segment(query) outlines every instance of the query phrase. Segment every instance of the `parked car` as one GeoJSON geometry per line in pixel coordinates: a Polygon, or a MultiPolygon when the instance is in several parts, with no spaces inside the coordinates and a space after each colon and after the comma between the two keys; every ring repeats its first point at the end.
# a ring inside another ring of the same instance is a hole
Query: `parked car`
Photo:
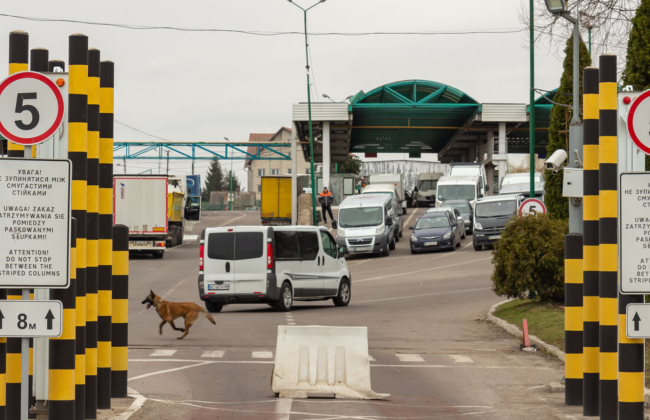
{"type": "Polygon", "coordinates": [[[461,238],[464,239],[466,238],[466,225],[464,220],[462,216],[457,208],[451,206],[447,206],[446,201],[444,207],[434,208],[428,210],[424,213],[432,213],[437,211],[446,210],[450,212],[459,225],[459,229],[461,233],[461,238]]]}
{"type": "Polygon", "coordinates": [[[408,228],[413,231],[410,240],[411,253],[416,254],[420,252],[439,249],[449,249],[454,250],[461,245],[461,233],[457,222],[449,211],[444,210],[424,214],[418,218],[415,225],[408,228]]]}
{"type": "Polygon", "coordinates": [[[334,239],[325,227],[299,226],[239,226],[229,227],[206,228],[201,232],[200,247],[200,261],[198,283],[199,295],[210,312],[220,312],[225,304],[266,303],[281,311],[290,311],[295,301],[332,300],[336,306],[348,306],[351,296],[351,276],[343,255],[343,250],[338,248],[334,239]]]}
{"type": "Polygon", "coordinates": [[[478,200],[475,207],[474,220],[473,246],[476,251],[480,251],[485,246],[495,244],[501,237],[501,233],[510,219],[516,216],[519,207],[524,198],[522,195],[498,195],[496,196],[488,197],[478,200]]]}
{"type": "Polygon", "coordinates": [[[447,200],[444,204],[445,207],[452,207],[457,209],[460,213],[464,220],[465,224],[466,233],[471,234],[473,233],[473,208],[468,200],[447,200]]]}
{"type": "Polygon", "coordinates": [[[396,203],[395,199],[392,195],[381,193],[377,194],[364,194],[347,197],[339,206],[336,244],[350,254],[359,254],[380,253],[385,256],[389,255],[390,251],[395,249],[395,244],[402,234],[403,224],[401,209],[396,203]]]}

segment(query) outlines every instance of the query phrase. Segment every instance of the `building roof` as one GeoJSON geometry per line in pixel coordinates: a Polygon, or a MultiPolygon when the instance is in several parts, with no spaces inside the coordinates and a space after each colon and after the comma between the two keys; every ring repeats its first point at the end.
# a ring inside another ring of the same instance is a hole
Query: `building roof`
{"type": "MultiPolygon", "coordinates": [[[[286,127],[281,127],[277,132],[273,133],[249,133],[249,142],[254,143],[267,142],[265,141],[271,142],[284,130],[291,132],[292,130],[286,127]]],[[[258,147],[254,146],[248,146],[247,152],[251,154],[258,154],[258,147]]],[[[245,167],[251,167],[252,159],[246,159],[245,163],[245,167]]]]}

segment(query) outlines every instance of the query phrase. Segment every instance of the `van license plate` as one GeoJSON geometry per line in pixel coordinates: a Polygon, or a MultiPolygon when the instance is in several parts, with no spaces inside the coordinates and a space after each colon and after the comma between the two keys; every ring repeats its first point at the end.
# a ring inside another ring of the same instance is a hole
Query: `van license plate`
{"type": "Polygon", "coordinates": [[[353,249],[355,250],[353,251],[358,252],[362,252],[369,251],[369,247],[358,247],[353,249]]]}
{"type": "Polygon", "coordinates": [[[424,246],[436,246],[437,244],[437,242],[426,242],[425,241],[424,246]]]}
{"type": "Polygon", "coordinates": [[[492,240],[496,240],[501,239],[501,236],[499,235],[495,236],[490,236],[489,239],[492,240]]]}
{"type": "Polygon", "coordinates": [[[208,290],[229,290],[229,284],[209,284],[208,286],[208,290]]]}

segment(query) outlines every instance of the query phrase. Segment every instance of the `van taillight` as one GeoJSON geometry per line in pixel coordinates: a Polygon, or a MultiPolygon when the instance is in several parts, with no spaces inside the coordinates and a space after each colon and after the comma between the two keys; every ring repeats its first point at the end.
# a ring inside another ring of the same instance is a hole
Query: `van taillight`
{"type": "Polygon", "coordinates": [[[273,248],[271,243],[267,243],[267,269],[273,269],[273,262],[274,264],[273,257],[273,248]]]}
{"type": "Polygon", "coordinates": [[[204,246],[202,243],[200,246],[200,261],[199,270],[202,271],[203,271],[204,267],[204,246]]]}

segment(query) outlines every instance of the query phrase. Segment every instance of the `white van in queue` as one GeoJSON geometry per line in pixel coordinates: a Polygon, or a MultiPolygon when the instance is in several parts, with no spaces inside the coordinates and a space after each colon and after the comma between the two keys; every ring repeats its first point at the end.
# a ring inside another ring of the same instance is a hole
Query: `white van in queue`
{"type": "Polygon", "coordinates": [[[202,231],[200,241],[199,294],[209,312],[220,312],[224,305],[243,303],[266,303],[280,311],[289,311],[295,301],[332,300],[336,306],[348,306],[351,296],[351,276],[343,255],[343,250],[338,248],[334,239],[325,227],[297,226],[278,226],[274,227],[252,226],[207,228],[202,231]]]}
{"type": "Polygon", "coordinates": [[[449,200],[468,200],[473,209],[478,199],[483,197],[480,188],[480,180],[478,176],[445,176],[440,178],[437,185],[437,194],[436,207],[444,207],[444,201],[449,200]]]}
{"type": "Polygon", "coordinates": [[[396,210],[394,198],[388,194],[364,194],[347,197],[339,206],[337,237],[337,244],[345,249],[346,253],[353,254],[363,254],[380,253],[385,256],[389,255],[390,251],[395,249],[395,245],[402,233],[402,220],[398,206],[396,210]]]}

